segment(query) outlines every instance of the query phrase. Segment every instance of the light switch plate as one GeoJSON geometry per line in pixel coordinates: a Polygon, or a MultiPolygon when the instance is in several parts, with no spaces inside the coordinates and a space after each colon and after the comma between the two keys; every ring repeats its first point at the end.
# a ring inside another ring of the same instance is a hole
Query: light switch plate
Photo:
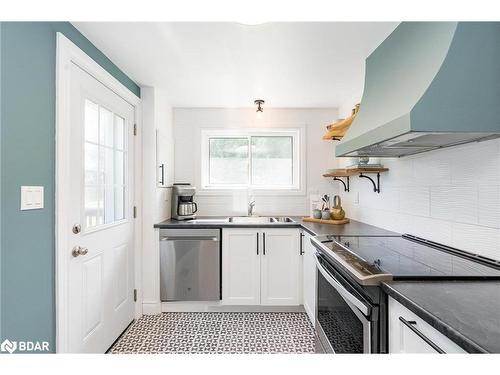
{"type": "Polygon", "coordinates": [[[42,209],[44,206],[44,186],[21,186],[21,205],[20,210],[27,210],[42,209]]]}

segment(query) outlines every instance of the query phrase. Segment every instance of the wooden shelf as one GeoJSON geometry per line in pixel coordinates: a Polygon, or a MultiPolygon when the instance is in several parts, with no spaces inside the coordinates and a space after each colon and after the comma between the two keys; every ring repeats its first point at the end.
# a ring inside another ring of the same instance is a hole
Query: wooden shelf
{"type": "Polygon", "coordinates": [[[350,127],[356,115],[353,115],[348,118],[335,123],[328,126],[329,128],[322,138],[324,140],[338,140],[342,139],[342,138],[350,127]]]}
{"type": "Polygon", "coordinates": [[[349,129],[355,119],[360,107],[360,104],[356,104],[352,111],[352,115],[347,118],[342,120],[339,120],[335,123],[331,124],[327,126],[327,132],[323,135],[322,140],[331,140],[340,141],[349,129]]]}
{"type": "Polygon", "coordinates": [[[338,169],[334,171],[329,173],[323,174],[323,177],[346,177],[355,175],[359,174],[363,174],[380,173],[388,171],[388,168],[353,168],[351,169],[338,169]]]}

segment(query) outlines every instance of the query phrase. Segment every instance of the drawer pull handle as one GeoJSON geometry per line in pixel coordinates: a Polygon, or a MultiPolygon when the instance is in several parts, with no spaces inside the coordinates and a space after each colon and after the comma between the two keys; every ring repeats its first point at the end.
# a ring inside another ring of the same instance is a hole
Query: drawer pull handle
{"type": "Polygon", "coordinates": [[[264,231],[263,236],[263,255],[266,255],[266,234],[264,231]]]}
{"type": "Polygon", "coordinates": [[[400,316],[399,320],[413,332],[418,336],[430,346],[438,353],[441,354],[445,354],[445,352],[438,346],[433,342],[426,336],[414,326],[418,323],[415,321],[409,321],[400,316]]]}
{"type": "Polygon", "coordinates": [[[257,249],[257,255],[259,255],[259,233],[258,231],[256,235],[257,237],[256,245],[257,249]]]}
{"type": "Polygon", "coordinates": [[[299,251],[299,255],[303,255],[304,254],[303,247],[303,240],[304,234],[302,233],[300,233],[299,245],[300,247],[299,251]]]}

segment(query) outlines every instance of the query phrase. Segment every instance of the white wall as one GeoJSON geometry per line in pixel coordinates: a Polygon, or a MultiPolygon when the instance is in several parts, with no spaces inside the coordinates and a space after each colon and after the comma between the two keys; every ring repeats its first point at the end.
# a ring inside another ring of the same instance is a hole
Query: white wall
{"type": "MultiPolygon", "coordinates": [[[[397,159],[379,159],[390,171],[381,174],[381,194],[374,193],[370,181],[351,176],[351,192],[347,193],[341,192],[343,203],[348,217],[401,233],[409,233],[495,259],[500,259],[500,139],[478,143],[474,143],[397,159]],[[354,203],[359,193],[359,204],[354,203]]],[[[352,162],[350,158],[338,158],[339,166],[344,166],[352,162]]]]}
{"type": "Polygon", "coordinates": [[[173,138],[172,109],[168,104],[166,92],[162,89],[148,88],[141,88],[141,94],[143,109],[143,121],[141,131],[143,150],[143,205],[142,209],[143,235],[142,280],[141,296],[143,301],[144,313],[159,312],[160,304],[158,286],[159,259],[159,255],[155,246],[155,237],[154,224],[170,218],[170,206],[171,188],[161,188],[157,186],[157,158],[156,135],[158,130],[163,134],[157,147],[163,150],[162,154],[167,158],[166,165],[173,165],[173,160],[167,160],[173,158],[173,138]],[[155,306],[156,310],[150,306],[155,306]]]}
{"type": "MultiPolygon", "coordinates": [[[[274,109],[265,107],[263,116],[260,120],[256,118],[255,108],[224,109],[220,108],[174,108],[175,176],[175,182],[190,182],[199,189],[200,173],[200,155],[201,141],[200,136],[202,128],[248,128],[277,127],[290,128],[304,126],[306,139],[306,156],[304,162],[306,170],[306,189],[303,195],[295,195],[255,196],[256,204],[256,214],[305,215],[309,210],[309,193],[325,193],[332,194],[336,193],[338,188],[337,184],[323,178],[322,174],[329,168],[333,168],[335,163],[333,156],[333,147],[331,142],[321,140],[326,125],[338,118],[337,109],[333,108],[325,109],[274,109]]],[[[199,210],[198,214],[202,216],[221,215],[246,215],[247,204],[248,200],[247,191],[241,192],[231,192],[221,195],[204,195],[201,191],[194,199],[198,202],[199,210]]]]}

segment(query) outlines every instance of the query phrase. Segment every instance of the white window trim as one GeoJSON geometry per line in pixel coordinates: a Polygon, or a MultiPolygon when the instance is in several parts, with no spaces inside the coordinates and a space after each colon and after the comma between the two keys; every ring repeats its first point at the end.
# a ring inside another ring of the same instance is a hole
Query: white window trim
{"type": "Polygon", "coordinates": [[[292,128],[278,127],[271,128],[202,128],[200,131],[200,137],[199,176],[199,188],[197,194],[202,195],[230,195],[234,192],[251,190],[253,196],[301,195],[305,195],[306,189],[305,183],[306,179],[305,154],[305,127],[296,127],[292,128]],[[251,187],[239,185],[223,187],[209,187],[204,183],[208,181],[209,161],[209,138],[216,137],[247,137],[250,136],[293,136],[293,168],[294,184],[296,187],[291,189],[287,187],[281,188],[251,187]]]}

